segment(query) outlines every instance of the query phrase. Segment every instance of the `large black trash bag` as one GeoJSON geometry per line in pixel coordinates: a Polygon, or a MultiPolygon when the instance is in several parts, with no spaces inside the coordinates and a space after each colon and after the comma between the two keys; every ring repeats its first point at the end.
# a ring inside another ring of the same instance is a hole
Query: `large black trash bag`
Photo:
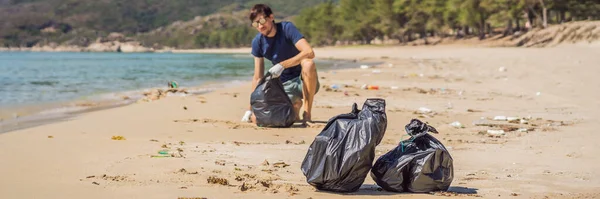
{"type": "Polygon", "coordinates": [[[353,105],[351,113],[343,114],[331,118],[320,134],[318,134],[310,146],[301,167],[302,172],[306,177],[308,183],[320,190],[326,191],[343,192],[352,192],[358,190],[364,181],[371,167],[375,157],[375,148],[381,141],[385,133],[387,126],[387,117],[385,111],[385,100],[381,99],[367,99],[363,106],[362,110],[358,110],[356,102],[353,105]]]}
{"type": "Polygon", "coordinates": [[[387,191],[400,192],[410,192],[421,193],[437,191],[447,191],[453,179],[453,160],[449,153],[442,143],[426,132],[438,133],[436,129],[414,118],[410,123],[405,126],[405,129],[412,138],[402,141],[399,146],[378,158],[371,171],[371,176],[377,184],[387,191]]]}
{"type": "Polygon", "coordinates": [[[292,125],[296,119],[292,102],[287,95],[279,78],[273,78],[271,74],[267,73],[260,81],[251,96],[251,109],[256,118],[256,125],[263,127],[288,127],[292,125]]]}

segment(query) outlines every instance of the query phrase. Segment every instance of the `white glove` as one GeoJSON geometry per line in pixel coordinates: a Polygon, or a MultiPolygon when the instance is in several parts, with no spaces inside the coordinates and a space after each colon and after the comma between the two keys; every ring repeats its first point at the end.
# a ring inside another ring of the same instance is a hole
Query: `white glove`
{"type": "Polygon", "coordinates": [[[269,73],[271,73],[271,75],[275,78],[279,77],[285,68],[281,65],[279,64],[277,64],[275,65],[268,70],[269,73]]]}
{"type": "Polygon", "coordinates": [[[252,114],[252,112],[248,110],[244,115],[241,121],[244,122],[250,122],[250,118],[252,114]]]}

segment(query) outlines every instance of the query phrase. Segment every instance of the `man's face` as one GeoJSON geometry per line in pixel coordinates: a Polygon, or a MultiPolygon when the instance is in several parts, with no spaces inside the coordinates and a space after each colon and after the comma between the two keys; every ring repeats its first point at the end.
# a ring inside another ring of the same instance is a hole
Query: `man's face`
{"type": "Polygon", "coordinates": [[[266,36],[267,36],[272,32],[273,24],[273,16],[267,17],[260,15],[261,16],[257,16],[252,23],[252,26],[256,28],[260,33],[266,36]]]}

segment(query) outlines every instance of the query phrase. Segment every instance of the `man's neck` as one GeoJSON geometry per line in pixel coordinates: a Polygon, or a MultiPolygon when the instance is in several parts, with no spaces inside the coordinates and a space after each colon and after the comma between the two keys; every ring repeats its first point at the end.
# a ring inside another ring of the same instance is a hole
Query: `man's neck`
{"type": "Polygon", "coordinates": [[[272,38],[273,36],[274,38],[277,32],[276,24],[273,24],[271,32],[265,37],[267,37],[272,38]]]}

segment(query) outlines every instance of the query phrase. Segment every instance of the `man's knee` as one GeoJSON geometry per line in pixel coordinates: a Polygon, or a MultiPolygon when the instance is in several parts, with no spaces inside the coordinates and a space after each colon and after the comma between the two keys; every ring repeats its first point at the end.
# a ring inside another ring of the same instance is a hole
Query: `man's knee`
{"type": "Polygon", "coordinates": [[[314,61],[311,59],[303,59],[301,63],[302,69],[302,73],[304,74],[311,73],[316,71],[316,67],[314,61]]]}

